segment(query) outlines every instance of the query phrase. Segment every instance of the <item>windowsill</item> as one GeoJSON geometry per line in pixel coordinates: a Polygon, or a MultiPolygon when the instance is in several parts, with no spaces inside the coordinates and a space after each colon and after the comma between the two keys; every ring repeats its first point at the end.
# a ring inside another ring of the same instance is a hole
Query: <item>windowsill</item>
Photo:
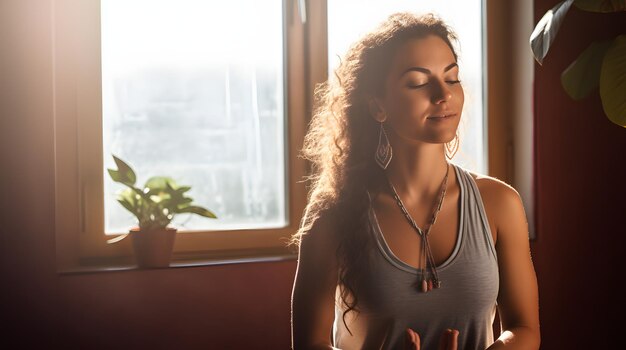
{"type": "Polygon", "coordinates": [[[238,257],[203,258],[189,259],[180,259],[172,260],[169,267],[157,268],[140,268],[133,262],[123,261],[95,264],[85,264],[71,268],[66,269],[56,272],[59,274],[65,275],[98,273],[107,272],[136,271],[149,271],[179,268],[202,267],[207,266],[233,264],[253,263],[277,262],[282,261],[297,260],[297,254],[286,253],[284,254],[279,254],[260,256],[238,257]]]}

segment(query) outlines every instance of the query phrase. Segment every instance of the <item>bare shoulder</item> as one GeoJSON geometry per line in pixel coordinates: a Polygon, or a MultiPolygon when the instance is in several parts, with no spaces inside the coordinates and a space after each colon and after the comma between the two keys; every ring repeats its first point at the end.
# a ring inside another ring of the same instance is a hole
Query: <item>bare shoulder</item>
{"type": "Polygon", "coordinates": [[[493,230],[495,227],[494,242],[498,234],[502,233],[503,224],[509,222],[513,219],[518,222],[521,218],[525,220],[525,215],[521,198],[517,190],[513,187],[500,179],[486,175],[468,171],[474,179],[481,195],[485,209],[487,215],[493,230]]]}
{"type": "Polygon", "coordinates": [[[337,221],[336,216],[330,212],[325,212],[324,214],[320,215],[314,219],[308,231],[302,236],[301,245],[306,244],[314,246],[319,249],[326,251],[328,248],[337,244],[336,226],[337,221]]]}
{"type": "Polygon", "coordinates": [[[313,267],[311,273],[315,275],[319,273],[328,273],[332,270],[336,269],[336,258],[335,254],[338,244],[338,236],[336,233],[336,217],[332,214],[326,213],[312,220],[311,227],[301,237],[299,251],[299,261],[300,265],[307,265],[313,267]],[[319,267],[325,267],[327,271],[324,271],[319,267]]]}
{"type": "MultiPolygon", "coordinates": [[[[504,197],[519,196],[518,192],[512,186],[501,180],[497,178],[482,174],[471,172],[473,171],[468,171],[474,179],[481,193],[481,196],[494,196],[501,199],[504,197]],[[483,195],[484,191],[485,195],[483,195]]],[[[509,201],[512,198],[508,198],[509,201]]]]}

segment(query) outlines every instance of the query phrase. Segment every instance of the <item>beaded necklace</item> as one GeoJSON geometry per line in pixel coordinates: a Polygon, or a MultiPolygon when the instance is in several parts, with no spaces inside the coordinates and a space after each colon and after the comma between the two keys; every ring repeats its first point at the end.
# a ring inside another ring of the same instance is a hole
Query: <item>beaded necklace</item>
{"type": "Polygon", "coordinates": [[[418,291],[427,292],[435,288],[441,288],[441,281],[436,270],[436,266],[429,243],[429,234],[432,227],[436,221],[437,216],[442,206],[446,191],[450,164],[446,161],[447,167],[446,174],[442,182],[440,193],[437,206],[435,207],[429,223],[425,230],[425,231],[418,227],[414,220],[410,215],[407,210],[396,191],[395,188],[387,176],[386,176],[388,184],[392,191],[394,199],[409,223],[421,238],[421,255],[419,265],[419,269],[421,272],[421,281],[418,279],[418,291]],[[422,257],[427,257],[427,268],[430,268],[432,273],[427,279],[425,275],[425,270],[422,264],[422,257]]]}

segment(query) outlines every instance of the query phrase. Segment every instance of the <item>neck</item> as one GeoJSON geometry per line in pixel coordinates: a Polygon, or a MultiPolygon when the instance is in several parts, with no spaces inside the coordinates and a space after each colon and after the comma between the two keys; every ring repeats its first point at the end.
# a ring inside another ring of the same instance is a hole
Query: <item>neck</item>
{"type": "MultiPolygon", "coordinates": [[[[429,199],[438,194],[441,188],[442,182],[446,174],[448,163],[445,156],[445,148],[444,144],[418,142],[409,144],[404,142],[394,142],[390,140],[393,150],[393,158],[386,171],[387,176],[392,183],[399,195],[407,202],[418,202],[429,199]]],[[[448,180],[449,184],[453,170],[448,173],[448,180]]]]}

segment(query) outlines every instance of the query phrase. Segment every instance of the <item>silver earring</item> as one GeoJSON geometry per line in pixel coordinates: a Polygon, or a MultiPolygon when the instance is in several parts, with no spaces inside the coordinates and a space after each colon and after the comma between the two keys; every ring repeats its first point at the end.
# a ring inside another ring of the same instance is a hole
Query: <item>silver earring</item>
{"type": "Polygon", "coordinates": [[[383,122],[380,122],[379,138],[378,143],[375,154],[375,160],[378,165],[383,169],[387,168],[392,158],[392,148],[390,144],[387,136],[383,126],[383,122]]]}

